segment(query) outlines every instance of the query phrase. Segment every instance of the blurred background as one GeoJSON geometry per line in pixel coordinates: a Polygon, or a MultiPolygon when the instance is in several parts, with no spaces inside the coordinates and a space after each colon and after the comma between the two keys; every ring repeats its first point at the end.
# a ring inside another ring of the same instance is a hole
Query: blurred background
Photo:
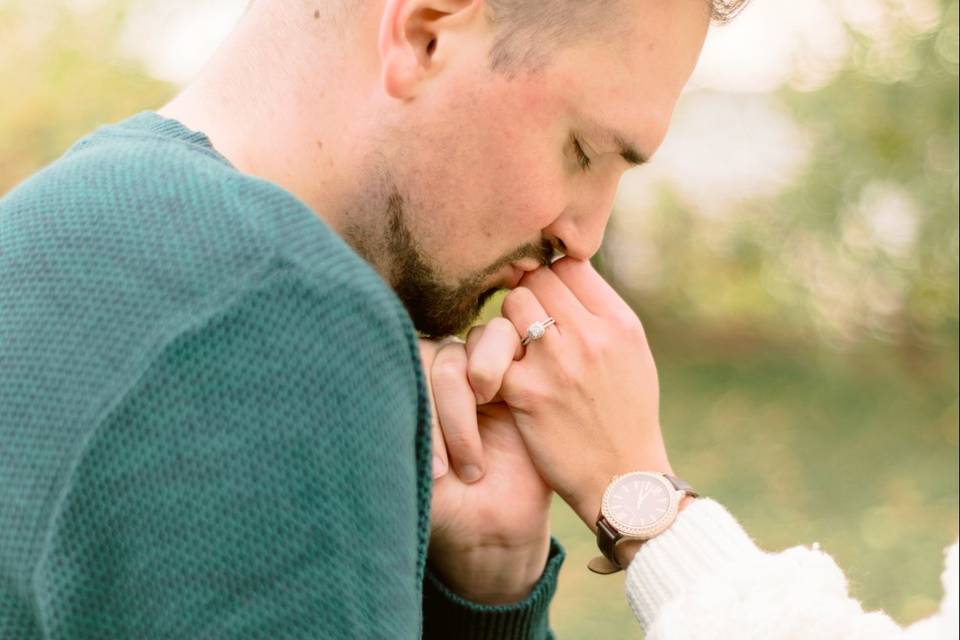
{"type": "MultiPolygon", "coordinates": [[[[676,111],[671,132],[651,165],[625,174],[598,266],[634,306],[647,328],[661,374],[663,423],[675,470],[707,494],[727,504],[765,548],[776,549],[818,541],[848,573],[853,593],[869,608],[884,608],[902,624],[934,612],[941,596],[942,551],[958,534],[958,2],[954,0],[755,0],[731,25],[713,28],[697,70],[676,111]]],[[[0,195],[63,152],[79,135],[139,111],[158,107],[191,77],[244,10],[245,0],[0,0],[0,195]]],[[[551,618],[559,638],[631,637],[636,627],[622,594],[622,577],[598,577],[584,569],[595,548],[589,531],[558,501],[554,513],[554,531],[570,551],[551,618]]]]}

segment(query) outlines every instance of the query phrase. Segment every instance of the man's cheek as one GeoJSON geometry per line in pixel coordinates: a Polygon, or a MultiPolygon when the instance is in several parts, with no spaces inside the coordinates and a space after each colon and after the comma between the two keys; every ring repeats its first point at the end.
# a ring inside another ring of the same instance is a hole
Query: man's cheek
{"type": "Polygon", "coordinates": [[[502,176],[501,187],[502,206],[508,210],[514,210],[522,214],[524,228],[541,229],[549,225],[563,209],[564,186],[538,167],[529,164],[525,166],[518,166],[515,171],[502,176]]]}

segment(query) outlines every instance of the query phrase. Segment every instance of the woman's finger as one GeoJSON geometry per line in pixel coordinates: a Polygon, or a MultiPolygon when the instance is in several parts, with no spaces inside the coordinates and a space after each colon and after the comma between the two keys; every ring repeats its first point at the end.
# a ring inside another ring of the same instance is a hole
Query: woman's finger
{"type": "Polygon", "coordinates": [[[616,317],[624,315],[628,317],[634,315],[632,310],[622,298],[600,275],[588,261],[574,259],[565,257],[552,264],[550,269],[566,286],[588,311],[597,316],[607,318],[616,317]]]}
{"type": "MultiPolygon", "coordinates": [[[[504,298],[501,309],[502,315],[513,324],[518,335],[522,338],[527,336],[532,323],[545,321],[549,316],[533,292],[525,287],[519,286],[514,289],[504,298]]],[[[556,323],[546,328],[542,336],[536,340],[544,346],[548,346],[560,338],[562,328],[556,323]]],[[[532,341],[526,346],[527,350],[533,345],[532,341]]]]}
{"type": "Polygon", "coordinates": [[[583,326],[594,316],[568,286],[551,268],[542,267],[533,271],[527,272],[520,281],[520,286],[530,289],[548,314],[555,319],[558,325],[570,329],[583,326]]]}

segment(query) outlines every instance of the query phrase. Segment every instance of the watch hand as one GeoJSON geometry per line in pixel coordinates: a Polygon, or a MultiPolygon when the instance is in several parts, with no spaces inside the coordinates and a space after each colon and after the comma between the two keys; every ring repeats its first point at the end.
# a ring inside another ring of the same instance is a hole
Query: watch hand
{"type": "Polygon", "coordinates": [[[638,494],[637,505],[638,510],[640,508],[643,502],[650,493],[649,487],[642,487],[638,494]]]}

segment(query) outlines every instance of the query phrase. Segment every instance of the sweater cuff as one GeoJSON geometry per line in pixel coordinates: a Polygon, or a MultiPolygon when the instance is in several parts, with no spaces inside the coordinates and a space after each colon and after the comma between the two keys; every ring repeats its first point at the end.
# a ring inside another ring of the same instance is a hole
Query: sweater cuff
{"type": "Polygon", "coordinates": [[[706,575],[728,570],[732,566],[744,566],[763,554],[731,514],[718,503],[707,498],[699,498],[682,511],[668,530],[642,545],[627,570],[625,588],[630,605],[645,632],[665,605],[682,595],[706,575]]]}
{"type": "Polygon", "coordinates": [[[423,598],[423,640],[451,639],[464,640],[545,640],[553,637],[549,629],[548,618],[548,608],[556,590],[558,574],[565,557],[565,550],[555,539],[551,539],[551,546],[543,574],[523,601],[507,605],[490,605],[478,604],[465,599],[450,590],[428,566],[425,574],[423,598]]]}

